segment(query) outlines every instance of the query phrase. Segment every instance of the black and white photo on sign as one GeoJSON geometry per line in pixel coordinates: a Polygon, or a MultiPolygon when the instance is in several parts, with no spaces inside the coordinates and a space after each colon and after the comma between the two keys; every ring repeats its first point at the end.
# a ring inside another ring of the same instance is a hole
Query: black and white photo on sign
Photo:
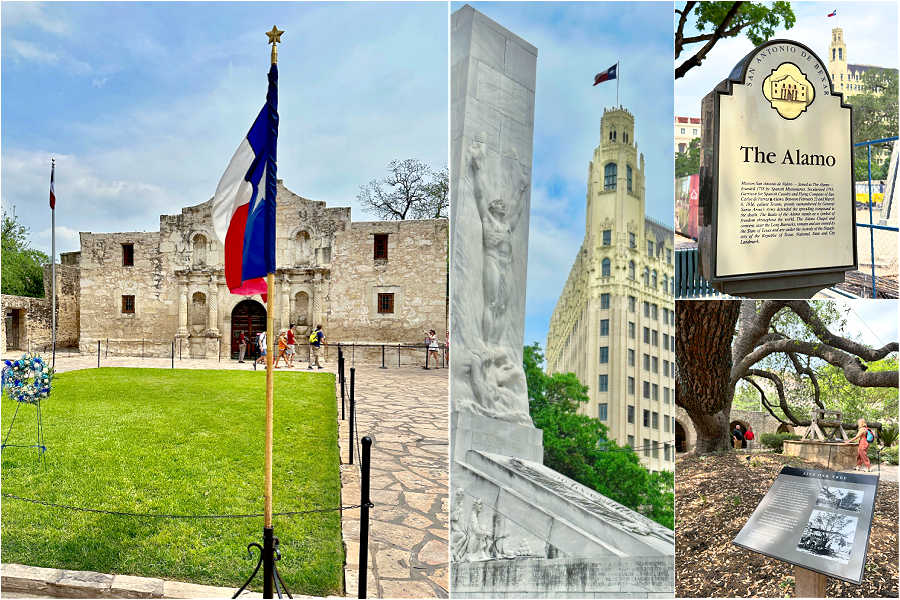
{"type": "Polygon", "coordinates": [[[836,487],[824,486],[818,492],[816,502],[816,506],[830,509],[860,512],[863,501],[863,493],[862,491],[836,487]]]}
{"type": "Polygon", "coordinates": [[[857,518],[834,512],[813,510],[798,543],[797,549],[802,552],[820,557],[845,563],[849,562],[854,540],[857,522],[857,518]]]}

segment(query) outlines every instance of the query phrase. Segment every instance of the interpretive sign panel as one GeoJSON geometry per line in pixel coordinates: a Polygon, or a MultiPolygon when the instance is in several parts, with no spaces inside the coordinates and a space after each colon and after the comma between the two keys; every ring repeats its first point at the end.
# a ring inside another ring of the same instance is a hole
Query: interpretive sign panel
{"type": "Polygon", "coordinates": [[[733,542],[738,546],[811,570],[856,584],[862,580],[879,477],[872,475],[784,467],[765,496],[733,542]]]}
{"type": "MultiPolygon", "coordinates": [[[[731,74],[702,100],[703,136],[700,192],[701,210],[701,252],[705,276],[714,286],[717,282],[783,279],[781,285],[770,281],[766,289],[807,287],[819,282],[843,280],[843,272],[857,267],[850,106],[844,104],[842,95],[833,91],[826,66],[808,47],[793,41],[773,40],[756,48],[735,67],[731,74]]],[[[732,289],[752,291],[752,285],[732,289]]]]}

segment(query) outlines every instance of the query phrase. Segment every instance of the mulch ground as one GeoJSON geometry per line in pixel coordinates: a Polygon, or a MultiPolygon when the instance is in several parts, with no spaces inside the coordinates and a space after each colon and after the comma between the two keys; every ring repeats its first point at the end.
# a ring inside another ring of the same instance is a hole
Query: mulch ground
{"type": "MultiPolygon", "coordinates": [[[[768,490],[783,466],[817,467],[794,458],[773,454],[753,454],[752,465],[748,465],[745,454],[728,453],[719,455],[687,456],[676,461],[676,597],[791,597],[794,589],[793,566],[735,546],[731,543],[768,490]]],[[[898,597],[898,484],[881,480],[879,486],[863,581],[860,586],[829,578],[826,590],[827,597],[898,597]]]]}

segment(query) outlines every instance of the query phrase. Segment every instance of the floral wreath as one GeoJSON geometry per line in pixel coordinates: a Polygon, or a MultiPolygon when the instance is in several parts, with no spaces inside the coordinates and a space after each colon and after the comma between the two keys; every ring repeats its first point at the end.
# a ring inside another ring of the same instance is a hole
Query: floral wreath
{"type": "Polygon", "coordinates": [[[4,369],[3,388],[11,398],[20,403],[38,404],[42,398],[49,397],[53,375],[53,369],[43,361],[41,357],[27,352],[20,360],[6,360],[4,369]]]}

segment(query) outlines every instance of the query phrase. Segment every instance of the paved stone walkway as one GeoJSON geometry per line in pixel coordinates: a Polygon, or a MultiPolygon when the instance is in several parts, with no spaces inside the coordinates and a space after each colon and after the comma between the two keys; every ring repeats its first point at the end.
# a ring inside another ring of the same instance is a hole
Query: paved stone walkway
{"type": "MultiPolygon", "coordinates": [[[[356,370],[355,394],[359,439],[366,435],[373,437],[370,499],[376,505],[370,512],[369,554],[367,586],[368,597],[395,598],[448,597],[448,370],[410,367],[387,369],[360,365],[356,370]]],[[[345,576],[348,596],[356,596],[359,578],[359,509],[343,513],[343,534],[347,550],[345,576]]],[[[342,464],[342,504],[357,505],[360,500],[358,457],[354,448],[354,465],[342,464]]],[[[339,429],[342,463],[348,461],[350,365],[347,361],[347,420],[341,421],[339,429]]],[[[338,383],[337,396],[340,416],[340,387],[338,383]]]]}

